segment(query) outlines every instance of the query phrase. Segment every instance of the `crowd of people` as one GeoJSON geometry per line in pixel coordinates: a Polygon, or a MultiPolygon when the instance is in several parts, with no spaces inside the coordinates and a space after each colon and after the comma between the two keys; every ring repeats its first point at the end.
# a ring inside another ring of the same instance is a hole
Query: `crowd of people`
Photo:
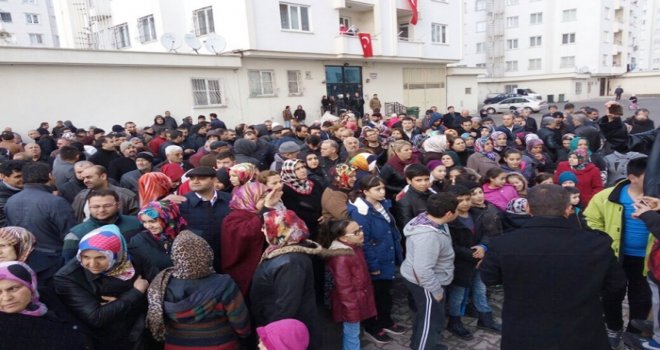
{"type": "Polygon", "coordinates": [[[0,330],[3,347],[34,349],[322,349],[323,332],[319,325],[319,308],[330,308],[333,320],[341,325],[343,349],[360,349],[360,337],[382,345],[409,331],[392,316],[392,289],[397,278],[406,286],[412,318],[411,349],[442,349],[442,329],[461,339],[472,339],[473,331],[463,323],[464,317],[476,317],[478,328],[502,335],[501,349],[619,349],[625,332],[648,349],[660,349],[659,305],[660,265],[660,173],[660,138],[647,109],[639,108],[626,120],[620,103],[607,102],[602,113],[596,107],[550,106],[538,125],[530,109],[504,114],[500,126],[483,110],[477,116],[449,107],[444,115],[433,106],[422,116],[399,114],[382,116],[376,94],[369,103],[371,113],[351,108],[353,99],[339,109],[324,98],[323,115],[311,122],[302,107],[284,109],[281,120],[229,127],[215,114],[184,117],[180,123],[168,112],[155,117],[153,125],[139,127],[130,120],[108,132],[96,127],[78,128],[70,121],[44,122],[24,140],[8,126],[0,135],[0,330]],[[494,315],[489,300],[491,286],[503,286],[505,299],[501,324],[494,315]],[[631,311],[626,326],[621,308],[626,296],[631,311]]]}

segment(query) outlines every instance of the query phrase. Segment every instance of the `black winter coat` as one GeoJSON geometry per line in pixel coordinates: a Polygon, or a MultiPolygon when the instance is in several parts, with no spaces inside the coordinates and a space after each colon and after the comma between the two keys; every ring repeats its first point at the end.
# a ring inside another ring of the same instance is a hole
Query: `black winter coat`
{"type": "Polygon", "coordinates": [[[506,297],[503,312],[502,350],[583,350],[609,350],[610,348],[603,320],[602,296],[616,295],[623,292],[626,285],[626,277],[611,248],[612,238],[601,232],[576,229],[563,217],[546,217],[536,216],[521,228],[492,239],[480,270],[482,279],[486,285],[503,284],[506,297]]]}
{"type": "Polygon", "coordinates": [[[283,186],[283,190],[282,201],[286,208],[295,212],[305,223],[310,233],[310,239],[315,240],[319,230],[319,225],[318,220],[322,213],[321,199],[325,188],[316,181],[312,180],[314,183],[312,191],[309,195],[302,195],[296,192],[290,187],[286,185],[283,186]]]}
{"type": "Polygon", "coordinates": [[[426,203],[428,199],[433,193],[429,191],[422,193],[416,190],[411,186],[400,200],[395,203],[395,214],[397,226],[401,232],[407,223],[415,217],[425,211],[426,211],[427,207],[426,203]]]}
{"type": "Polygon", "coordinates": [[[473,254],[474,250],[470,248],[477,245],[483,245],[487,247],[489,239],[481,231],[478,226],[479,224],[476,219],[476,214],[473,210],[470,214],[473,221],[474,227],[474,231],[464,225],[458,217],[448,225],[452,240],[452,245],[455,253],[454,268],[454,278],[451,285],[467,288],[471,287],[474,274],[476,270],[476,266],[480,259],[473,258],[473,254]]]}
{"type": "Polygon", "coordinates": [[[145,266],[149,268],[145,273],[144,278],[150,281],[155,277],[157,273],[168,267],[174,266],[170,256],[172,241],[167,244],[156,240],[149,231],[143,230],[130,239],[128,247],[133,264],[145,270],[145,266]]]}
{"type": "Polygon", "coordinates": [[[385,184],[386,190],[386,197],[389,199],[394,199],[397,194],[406,186],[407,182],[404,174],[400,173],[389,164],[385,164],[381,169],[379,175],[385,184]]]}

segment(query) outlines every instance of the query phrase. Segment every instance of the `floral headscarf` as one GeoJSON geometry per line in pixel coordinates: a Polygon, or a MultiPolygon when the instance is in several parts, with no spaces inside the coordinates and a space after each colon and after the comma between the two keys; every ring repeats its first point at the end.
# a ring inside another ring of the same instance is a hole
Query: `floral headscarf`
{"type": "Polygon", "coordinates": [[[357,169],[350,165],[343,163],[341,163],[330,169],[330,175],[333,180],[333,185],[339,190],[351,190],[352,188],[349,182],[350,182],[351,178],[357,176],[357,169]]]}
{"type": "Polygon", "coordinates": [[[129,257],[126,243],[124,238],[116,225],[105,225],[94,230],[83,236],[79,244],[79,249],[75,259],[82,263],[81,254],[87,250],[93,250],[101,253],[105,255],[109,263],[109,268],[101,274],[108,276],[117,278],[124,281],[129,280],[135,276],[135,270],[129,257]]]}
{"type": "Polygon", "coordinates": [[[165,340],[165,329],[164,299],[169,281],[172,277],[191,280],[204,278],[214,273],[212,265],[213,261],[213,252],[211,248],[204,239],[188,230],[184,230],[177,236],[172,245],[171,257],[173,266],[161,271],[154,279],[150,285],[148,291],[148,300],[149,304],[147,316],[147,326],[156,340],[161,341],[165,340]]]}
{"type": "Polygon", "coordinates": [[[476,139],[474,143],[474,149],[476,153],[480,153],[484,155],[488,158],[492,160],[496,159],[495,153],[491,151],[492,152],[486,152],[485,149],[485,145],[489,142],[493,142],[488,138],[490,137],[483,137],[476,139]]]}
{"type": "Polygon", "coordinates": [[[307,195],[311,193],[315,184],[310,179],[301,180],[296,176],[295,171],[296,166],[300,163],[304,165],[306,163],[298,159],[288,159],[283,162],[281,170],[281,178],[283,183],[291,188],[295,191],[300,194],[307,195]]]}
{"type": "Polygon", "coordinates": [[[145,215],[160,222],[163,227],[163,231],[160,238],[165,238],[172,240],[184,229],[187,224],[186,220],[180,215],[179,206],[175,203],[168,200],[164,201],[152,201],[145,205],[138,213],[138,218],[142,223],[142,215],[145,215]]]}
{"type": "Polygon", "coordinates": [[[0,263],[0,280],[8,280],[16,282],[30,289],[32,295],[30,303],[20,314],[37,317],[42,316],[48,311],[46,305],[40,302],[37,287],[37,280],[36,275],[32,269],[25,263],[17,261],[8,261],[0,263]]]}
{"type": "Polygon", "coordinates": [[[250,181],[252,181],[257,174],[258,170],[253,164],[249,163],[241,163],[233,166],[229,169],[230,175],[235,174],[238,178],[241,186],[250,181]]]}
{"type": "Polygon", "coordinates": [[[18,261],[25,262],[28,256],[32,251],[36,243],[36,239],[33,234],[24,228],[16,226],[9,226],[0,228],[0,239],[2,239],[14,247],[18,261]]]}
{"type": "Polygon", "coordinates": [[[257,213],[261,210],[257,208],[258,201],[261,200],[267,191],[267,187],[261,183],[257,182],[250,182],[235,188],[232,193],[232,198],[229,203],[229,208],[236,210],[245,210],[252,213],[257,213]]]}
{"type": "Polygon", "coordinates": [[[581,170],[585,168],[589,162],[589,156],[587,151],[582,149],[577,149],[569,153],[569,158],[571,155],[575,155],[577,157],[578,163],[577,165],[571,167],[578,170],[581,170]]]}
{"type": "Polygon", "coordinates": [[[172,180],[166,175],[160,172],[149,172],[139,177],[138,184],[138,190],[140,205],[142,206],[152,201],[158,200],[169,194],[172,189],[172,180]]]}
{"type": "Polygon", "coordinates": [[[517,198],[513,199],[508,202],[506,210],[508,213],[524,215],[527,214],[526,208],[528,202],[526,198],[517,198]]]}
{"type": "Polygon", "coordinates": [[[309,236],[309,231],[304,221],[299,218],[294,211],[288,210],[273,210],[264,214],[264,232],[266,240],[269,245],[264,253],[264,257],[268,255],[273,251],[284,246],[296,244],[305,241],[309,236]]]}

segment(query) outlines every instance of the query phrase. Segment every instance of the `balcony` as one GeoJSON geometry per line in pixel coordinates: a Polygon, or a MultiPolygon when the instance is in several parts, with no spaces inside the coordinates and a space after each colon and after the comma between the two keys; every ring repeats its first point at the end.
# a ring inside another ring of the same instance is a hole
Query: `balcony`
{"type": "MultiPolygon", "coordinates": [[[[363,54],[362,46],[358,36],[338,35],[340,36],[335,37],[335,53],[340,57],[357,55],[358,56],[362,56],[363,54]]],[[[374,56],[381,55],[381,51],[378,38],[374,38],[373,33],[372,34],[372,48],[374,56]]]]}
{"type": "Polygon", "coordinates": [[[408,57],[421,58],[425,56],[424,46],[424,42],[402,41],[400,40],[398,43],[397,52],[397,56],[404,57],[408,57]]]}
{"type": "Polygon", "coordinates": [[[373,34],[375,33],[374,26],[374,8],[372,4],[350,1],[344,1],[344,7],[339,8],[339,25],[354,32],[364,32],[373,34]]]}
{"type": "Polygon", "coordinates": [[[95,21],[102,21],[111,18],[112,14],[110,0],[90,0],[89,5],[89,14],[90,20],[95,21]]]}

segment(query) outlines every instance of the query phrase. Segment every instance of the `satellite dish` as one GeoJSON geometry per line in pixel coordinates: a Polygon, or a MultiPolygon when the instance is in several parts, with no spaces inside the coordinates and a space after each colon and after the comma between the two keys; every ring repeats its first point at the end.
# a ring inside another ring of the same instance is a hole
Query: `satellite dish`
{"type": "Polygon", "coordinates": [[[207,50],[212,53],[217,54],[219,54],[223,52],[223,51],[226,47],[226,40],[221,36],[214,34],[210,34],[212,35],[209,35],[204,44],[207,50]]]}
{"type": "Polygon", "coordinates": [[[166,33],[161,36],[161,37],[160,41],[163,47],[167,49],[169,53],[170,52],[178,52],[176,51],[182,44],[181,39],[178,37],[173,33],[166,33]]]}
{"type": "Polygon", "coordinates": [[[198,50],[203,46],[201,42],[199,40],[195,35],[191,33],[188,33],[184,35],[184,40],[186,44],[192,48],[195,53],[199,54],[198,50]]]}

